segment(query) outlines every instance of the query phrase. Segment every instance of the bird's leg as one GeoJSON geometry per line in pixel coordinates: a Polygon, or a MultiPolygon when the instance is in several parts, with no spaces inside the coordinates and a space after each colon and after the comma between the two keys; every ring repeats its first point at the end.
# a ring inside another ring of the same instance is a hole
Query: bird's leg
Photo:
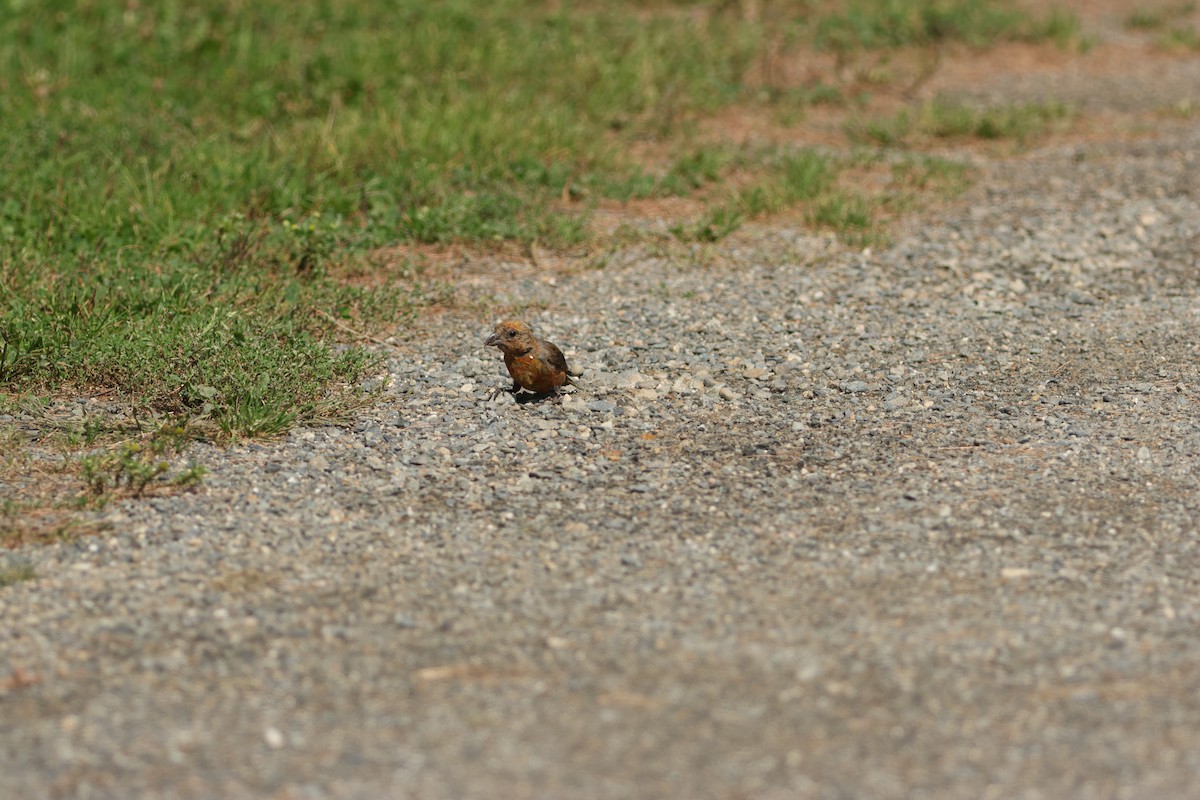
{"type": "Polygon", "coordinates": [[[489,398],[489,402],[493,401],[501,394],[506,392],[511,394],[515,397],[520,390],[519,384],[514,381],[512,387],[508,389],[498,388],[494,389],[489,398]]]}

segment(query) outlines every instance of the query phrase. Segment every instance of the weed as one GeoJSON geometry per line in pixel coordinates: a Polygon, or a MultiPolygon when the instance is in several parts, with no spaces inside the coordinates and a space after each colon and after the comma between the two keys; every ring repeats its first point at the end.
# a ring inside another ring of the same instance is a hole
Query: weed
{"type": "Polygon", "coordinates": [[[1161,45],[1166,49],[1175,50],[1200,51],[1200,34],[1194,26],[1172,28],[1161,37],[1161,45]]]}
{"type": "Polygon", "coordinates": [[[1191,14],[1196,10],[1197,4],[1189,1],[1154,9],[1140,7],[1131,12],[1125,19],[1125,26],[1130,29],[1141,30],[1156,30],[1165,27],[1171,19],[1191,14]]]}
{"type": "Polygon", "coordinates": [[[683,241],[713,242],[721,240],[738,229],[744,223],[744,216],[736,209],[726,205],[720,205],[708,211],[697,221],[689,225],[676,225],[671,228],[672,234],[683,241]]]}
{"type": "Polygon", "coordinates": [[[891,165],[893,183],[908,190],[927,191],[931,190],[947,196],[956,196],[966,189],[970,181],[970,168],[962,163],[932,156],[917,156],[903,159],[891,165]]]}
{"type": "Polygon", "coordinates": [[[685,194],[718,180],[732,159],[732,154],[723,147],[709,146],[695,149],[676,160],[662,182],[663,186],[672,194],[685,194]]]}
{"type": "Polygon", "coordinates": [[[9,337],[4,327],[0,325],[0,383],[4,380],[7,369],[8,362],[9,342],[9,337]]]}
{"type": "Polygon", "coordinates": [[[1165,19],[1161,12],[1148,10],[1143,8],[1137,8],[1126,17],[1125,24],[1126,28],[1145,30],[1161,28],[1165,23],[1165,19]]]}
{"type": "Polygon", "coordinates": [[[0,588],[8,587],[20,582],[35,579],[36,571],[32,564],[23,560],[10,560],[0,566],[0,588]]]}
{"type": "Polygon", "coordinates": [[[347,244],[346,237],[341,233],[342,219],[336,216],[328,217],[317,213],[296,223],[286,217],[277,227],[280,242],[280,249],[286,258],[288,264],[298,276],[312,275],[323,269],[336,251],[347,244]]]}
{"type": "Polygon", "coordinates": [[[886,147],[893,147],[902,144],[908,137],[912,129],[911,117],[908,111],[903,110],[890,117],[853,120],[847,124],[846,131],[851,140],[864,143],[869,143],[886,147]]]}
{"type": "Polygon", "coordinates": [[[869,228],[872,223],[870,204],[859,195],[842,192],[834,192],[820,199],[815,205],[810,214],[811,222],[816,225],[831,228],[838,231],[846,231],[850,230],[861,231],[869,228]]]}
{"type": "Polygon", "coordinates": [[[181,451],[190,437],[186,425],[172,422],[162,426],[152,434],[139,440],[124,443],[112,450],[86,456],[79,460],[80,471],[92,502],[102,506],[114,495],[121,494],[140,497],[152,483],[169,483],[180,486],[193,485],[201,480],[206,470],[198,465],[189,465],[169,482],[164,478],[171,468],[169,460],[181,451]]]}
{"type": "Polygon", "coordinates": [[[1200,113],[1200,106],[1197,102],[1190,99],[1183,99],[1165,109],[1165,113],[1180,119],[1188,120],[1196,118],[1200,113]]]}
{"type": "Polygon", "coordinates": [[[797,207],[805,208],[805,218],[810,224],[860,236],[873,224],[870,201],[857,194],[848,194],[834,185],[844,165],[831,157],[811,149],[764,151],[753,158],[765,165],[765,175],[755,182],[741,188],[721,202],[716,203],[698,220],[690,224],[677,225],[671,229],[676,238],[686,241],[711,242],[720,240],[740,227],[746,220],[776,214],[797,207]]]}
{"type": "Polygon", "coordinates": [[[955,41],[981,47],[1008,40],[1051,41],[1065,45],[1078,35],[1079,20],[1071,13],[1053,9],[1044,16],[1036,16],[1010,3],[981,0],[940,0],[936,2],[901,2],[897,0],[852,0],[840,10],[821,17],[815,26],[814,41],[820,47],[836,51],[865,50],[932,45],[955,41]]]}
{"type": "Polygon", "coordinates": [[[767,161],[766,177],[754,184],[738,191],[731,204],[739,217],[752,218],[776,213],[818,196],[827,188],[836,173],[830,159],[811,149],[785,153],[778,157],[767,161]]]}
{"type": "Polygon", "coordinates": [[[972,136],[984,139],[1014,139],[1020,143],[1047,132],[1052,125],[1070,118],[1072,112],[1061,102],[1028,103],[981,109],[943,101],[935,101],[927,107],[922,122],[923,129],[932,135],[941,138],[972,136]]]}
{"type": "Polygon", "coordinates": [[[705,146],[692,149],[672,162],[666,171],[658,175],[648,173],[639,166],[619,175],[588,175],[585,182],[595,188],[605,197],[620,200],[643,199],[678,196],[687,196],[699,189],[718,181],[734,160],[734,153],[727,148],[719,146],[705,146]]]}
{"type": "Polygon", "coordinates": [[[937,99],[912,112],[904,110],[889,118],[853,121],[847,125],[848,136],[857,141],[887,146],[905,145],[916,133],[941,139],[974,138],[993,140],[1015,140],[1019,145],[1047,133],[1052,127],[1070,119],[1073,113],[1066,105],[1058,102],[1031,103],[980,108],[943,99],[937,99]]]}
{"type": "Polygon", "coordinates": [[[1026,41],[1053,41],[1062,49],[1074,47],[1081,52],[1088,52],[1094,44],[1093,39],[1081,35],[1079,18],[1072,12],[1052,7],[1045,16],[1034,20],[1027,28],[1024,36],[1018,37],[1026,41]]]}
{"type": "Polygon", "coordinates": [[[205,466],[197,464],[190,464],[183,469],[173,478],[173,482],[176,486],[185,487],[195,486],[201,482],[208,472],[205,466]]]}
{"type": "Polygon", "coordinates": [[[80,463],[84,480],[93,496],[99,497],[111,490],[128,489],[133,496],[140,496],[148,483],[164,473],[170,468],[166,461],[158,460],[155,453],[145,453],[139,443],[129,443],[121,446],[115,453],[84,457],[80,463]]]}

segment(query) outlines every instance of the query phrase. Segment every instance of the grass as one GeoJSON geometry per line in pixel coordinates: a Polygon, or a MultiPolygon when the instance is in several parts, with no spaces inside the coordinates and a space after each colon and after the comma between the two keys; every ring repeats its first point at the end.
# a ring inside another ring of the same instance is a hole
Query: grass
{"type": "Polygon", "coordinates": [[[953,139],[1012,140],[1021,144],[1046,134],[1072,117],[1073,111],[1064,104],[1056,102],[1027,103],[988,107],[979,107],[938,98],[914,111],[905,110],[891,117],[853,121],[848,126],[848,134],[858,142],[892,147],[910,144],[914,138],[953,139]]]}
{"type": "Polygon", "coordinates": [[[824,196],[830,193],[839,168],[833,158],[811,149],[794,149],[748,154],[743,159],[767,167],[753,182],[729,192],[725,199],[715,203],[700,219],[688,224],[675,226],[673,232],[677,238],[687,241],[717,241],[737,229],[746,220],[778,213],[824,196]]]}
{"type": "Polygon", "coordinates": [[[1190,1],[1152,8],[1138,7],[1126,17],[1125,24],[1127,28],[1135,30],[1157,30],[1166,27],[1171,20],[1194,13],[1197,6],[1195,2],[1190,1]]]}
{"type": "Polygon", "coordinates": [[[890,165],[893,181],[898,185],[918,192],[933,191],[945,196],[953,197],[965,190],[970,182],[969,168],[965,164],[939,157],[919,155],[914,157],[907,157],[890,165]]]}
{"type": "Polygon", "coordinates": [[[594,191],[606,198],[620,201],[686,196],[721,180],[725,173],[736,161],[735,150],[718,145],[708,145],[693,148],[673,160],[665,171],[656,175],[636,166],[625,173],[610,176],[590,175],[584,191],[594,191]]]}
{"type": "Polygon", "coordinates": [[[50,422],[38,437],[42,452],[36,457],[22,446],[28,437],[13,426],[0,426],[0,547],[67,539],[97,525],[83,525],[72,516],[76,510],[103,508],[115,499],[167,494],[190,489],[201,482],[207,471],[203,466],[181,458],[194,433],[189,423],[175,419],[156,424],[127,417],[121,418],[101,414],[50,422]]]}
{"type": "MultiPolygon", "coordinates": [[[[43,472],[44,464],[35,463],[29,452],[23,446],[27,439],[14,425],[0,424],[0,548],[12,547],[30,541],[45,541],[58,538],[59,532],[66,529],[59,521],[73,500],[59,491],[64,482],[57,465],[43,472]]],[[[0,401],[0,412],[7,413],[13,404],[0,401]]],[[[67,494],[77,492],[78,486],[73,484],[67,494]]],[[[29,408],[35,404],[25,403],[29,408]]]]}
{"type": "Polygon", "coordinates": [[[30,562],[20,560],[10,560],[0,565],[0,590],[20,582],[36,578],[36,571],[30,562]]]}
{"type": "Polygon", "coordinates": [[[82,477],[88,489],[90,501],[102,507],[115,496],[141,497],[149,487],[166,485],[180,487],[192,486],[200,482],[206,471],[203,466],[190,463],[172,476],[168,475],[172,466],[169,460],[179,454],[185,447],[189,437],[187,425],[169,421],[147,436],[123,442],[116,448],[84,456],[79,462],[82,477]]]}
{"type": "Polygon", "coordinates": [[[1062,103],[1053,101],[1017,104],[986,108],[977,108],[961,104],[936,101],[926,108],[922,123],[922,129],[935,137],[943,139],[969,137],[994,140],[1001,139],[1012,139],[1022,143],[1030,139],[1047,133],[1054,125],[1070,118],[1072,111],[1062,103]]]}
{"type": "MultiPolygon", "coordinates": [[[[8,347],[0,378],[16,389],[84,392],[94,388],[114,388],[155,412],[184,414],[207,421],[227,435],[273,434],[296,422],[325,419],[351,408],[362,399],[356,385],[374,366],[376,357],[361,349],[334,349],[321,339],[330,315],[351,318],[367,304],[375,314],[386,297],[398,314],[406,312],[405,297],[373,294],[260,266],[224,268],[207,260],[197,263],[181,260],[162,269],[123,270],[116,264],[98,263],[61,274],[0,267],[0,284],[8,291],[2,332],[8,347]]],[[[220,248],[209,256],[218,262],[226,258],[227,252],[220,248]]]]}
{"type": "Polygon", "coordinates": [[[3,24],[4,40],[23,44],[0,49],[13,99],[7,161],[41,166],[9,189],[10,219],[42,222],[62,249],[91,251],[95,245],[187,247],[200,227],[231,211],[274,220],[321,214],[353,224],[374,242],[521,239],[569,242],[580,234],[551,207],[568,175],[613,165],[615,153],[605,132],[620,128],[630,136],[669,133],[683,116],[709,110],[738,97],[740,74],[758,46],[759,31],[719,17],[700,24],[670,16],[645,22],[600,10],[567,15],[508,2],[288,4],[276,0],[250,5],[207,0],[196,3],[148,4],[132,10],[103,4],[29,3],[3,24]],[[64,170],[72,183],[53,181],[64,170]]]}
{"type": "Polygon", "coordinates": [[[1192,52],[1200,52],[1200,32],[1194,26],[1174,27],[1162,35],[1161,46],[1169,50],[1180,50],[1192,52]]]}
{"type": "MultiPolygon", "coordinates": [[[[586,205],[567,201],[689,196],[723,180],[731,159],[720,147],[693,147],[664,168],[627,157],[631,142],[679,140],[693,121],[731,104],[757,101],[762,89],[747,82],[766,52],[809,47],[866,50],[958,41],[981,47],[1005,39],[1057,39],[1071,34],[1075,24],[1058,11],[1038,16],[999,0],[860,0],[847,4],[779,3],[758,19],[699,3],[653,8],[608,0],[578,10],[501,2],[288,4],[275,0],[250,5],[218,0],[125,6],[61,1],[14,4],[0,22],[0,261],[0,386],[13,391],[115,390],[165,412],[208,416],[228,435],[271,434],[297,422],[345,413],[372,360],[361,351],[332,351],[328,318],[401,321],[428,298],[419,291],[355,292],[335,282],[340,269],[370,273],[370,254],[393,243],[514,241],[564,247],[587,239],[586,205]]],[[[770,178],[711,213],[710,236],[808,197],[770,178]]],[[[789,104],[839,100],[839,89],[818,82],[806,95],[781,85],[766,94],[789,104]]]]}
{"type": "Polygon", "coordinates": [[[1197,102],[1190,99],[1184,99],[1163,110],[1166,115],[1185,120],[1195,119],[1200,113],[1200,106],[1197,102]]]}
{"type": "Polygon", "coordinates": [[[1161,48],[1168,50],[1191,52],[1200,51],[1200,34],[1193,25],[1175,24],[1182,18],[1192,15],[1197,10],[1197,2],[1189,1],[1151,8],[1141,7],[1134,10],[1125,20],[1126,27],[1132,30],[1159,31],[1158,43],[1161,48]]]}
{"type": "MultiPolygon", "coordinates": [[[[12,0],[0,16],[0,403],[95,393],[119,398],[153,430],[179,423],[189,434],[217,438],[276,435],[296,424],[342,419],[374,397],[369,389],[380,362],[358,335],[402,326],[445,293],[393,254],[396,245],[513,243],[570,249],[593,238],[588,214],[596,204],[683,197],[704,202],[702,218],[676,228],[682,238],[717,241],[748,221],[794,210],[806,223],[854,235],[872,228],[881,199],[842,184],[843,160],[801,148],[746,148],[699,134],[704,122],[725,109],[765,109],[772,118],[800,118],[811,106],[849,107],[857,90],[831,72],[798,86],[779,65],[824,49],[844,56],[961,43],[977,48],[1009,40],[1065,42],[1078,35],[1075,18],[1060,12],[1032,13],[1007,0],[789,0],[760,4],[604,0],[580,5],[503,0],[308,3],[163,0],[155,4],[12,0]]],[[[76,431],[74,447],[109,446],[76,466],[96,494],[146,491],[165,477],[146,449],[129,450],[106,433],[76,431]]]]}
{"type": "Polygon", "coordinates": [[[714,242],[734,232],[745,222],[791,211],[809,226],[835,232],[851,244],[869,244],[887,240],[879,224],[884,214],[916,207],[915,197],[918,193],[952,196],[962,191],[969,181],[967,167],[946,159],[921,156],[907,158],[891,165],[887,189],[864,192],[847,174],[877,167],[883,161],[876,157],[840,157],[812,149],[776,149],[758,150],[746,156],[751,162],[769,164],[769,169],[712,204],[700,218],[672,227],[673,236],[683,241],[714,242]]]}
{"type": "MultiPolygon", "coordinates": [[[[229,212],[275,221],[323,215],[354,227],[369,242],[517,239],[569,244],[584,235],[554,204],[571,175],[607,176],[621,171],[620,142],[670,135],[696,117],[747,97],[745,75],[774,40],[869,49],[957,39],[981,46],[1002,39],[1057,35],[1058,14],[1037,17],[997,0],[858,1],[845,11],[812,14],[807,3],[781,4],[779,28],[725,14],[632,13],[636,5],[606,2],[568,13],[510,0],[500,2],[289,4],[276,0],[250,5],[208,0],[126,7],[58,2],[20,4],[1,26],[0,65],[7,66],[5,166],[36,165],[36,170],[11,170],[2,228],[15,243],[37,243],[65,257],[129,247],[134,260],[186,249],[229,212]]],[[[670,191],[688,190],[683,177],[670,191]]]]}
{"type": "Polygon", "coordinates": [[[975,47],[984,47],[1000,41],[1053,41],[1063,47],[1079,38],[1079,23],[1074,15],[1053,8],[1043,16],[1035,16],[1013,4],[992,2],[988,0],[943,0],[939,2],[905,2],[901,0],[851,0],[818,20],[815,30],[815,42],[820,47],[839,51],[935,45],[950,42],[962,42],[975,47]]]}

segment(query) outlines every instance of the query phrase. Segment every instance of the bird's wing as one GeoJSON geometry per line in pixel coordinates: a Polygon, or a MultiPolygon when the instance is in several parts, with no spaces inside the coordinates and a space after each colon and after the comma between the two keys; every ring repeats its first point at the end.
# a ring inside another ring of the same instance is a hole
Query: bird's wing
{"type": "Polygon", "coordinates": [[[566,361],[565,357],[561,351],[557,346],[550,342],[542,341],[544,359],[555,369],[566,373],[572,376],[578,376],[582,374],[571,370],[566,361]]]}

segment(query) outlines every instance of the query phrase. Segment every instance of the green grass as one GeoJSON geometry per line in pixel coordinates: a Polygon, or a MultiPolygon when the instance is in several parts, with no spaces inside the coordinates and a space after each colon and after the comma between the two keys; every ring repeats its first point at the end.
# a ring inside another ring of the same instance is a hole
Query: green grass
{"type": "Polygon", "coordinates": [[[761,176],[753,182],[727,194],[723,199],[718,198],[701,218],[688,224],[677,225],[672,229],[676,237],[686,241],[718,241],[739,228],[746,220],[780,212],[812,199],[826,191],[836,175],[837,167],[832,159],[814,150],[805,149],[789,151],[764,151],[744,154],[736,163],[762,165],[761,176]]]}
{"type": "MultiPolygon", "coordinates": [[[[271,257],[255,264],[255,257],[267,248],[260,242],[232,232],[222,235],[205,251],[132,270],[101,260],[59,272],[41,272],[29,264],[0,266],[0,282],[5,294],[2,334],[8,344],[0,377],[12,389],[64,392],[115,388],[151,410],[206,420],[228,435],[276,434],[297,422],[335,418],[364,400],[357,384],[373,369],[377,358],[361,348],[335,349],[324,339],[331,319],[359,316],[400,318],[411,306],[408,291],[366,291],[271,266],[271,257]]],[[[303,262],[310,247],[294,243],[296,258],[303,262]]]]}
{"type": "Polygon", "coordinates": [[[1187,120],[1194,119],[1200,116],[1200,104],[1193,100],[1189,99],[1184,99],[1169,106],[1162,112],[1175,118],[1187,120]]]}
{"type": "Polygon", "coordinates": [[[113,496],[122,495],[141,496],[149,487],[166,485],[177,486],[190,486],[201,481],[206,471],[202,465],[190,464],[170,476],[171,464],[169,459],[179,454],[186,445],[189,435],[186,424],[168,422],[147,436],[123,442],[117,448],[84,456],[79,463],[82,478],[87,487],[92,503],[103,507],[113,496]]]}
{"type": "Polygon", "coordinates": [[[1043,15],[1035,15],[1010,3],[981,0],[939,0],[935,2],[906,2],[902,0],[853,0],[835,7],[839,9],[820,18],[816,25],[814,37],[817,46],[837,51],[935,45],[955,41],[982,48],[1000,41],[1053,41],[1064,47],[1079,38],[1079,22],[1073,14],[1054,9],[1043,15]]]}
{"type": "Polygon", "coordinates": [[[1165,33],[1161,39],[1161,45],[1166,49],[1173,50],[1200,51],[1200,32],[1195,27],[1187,26],[1173,28],[1165,33]]]}
{"type": "Polygon", "coordinates": [[[672,234],[684,241],[714,242],[728,236],[748,220],[761,218],[795,208],[801,209],[805,220],[811,225],[851,235],[856,242],[874,224],[873,201],[839,187],[836,180],[846,165],[843,160],[812,149],[766,149],[744,155],[739,162],[767,165],[757,179],[716,200],[699,219],[672,227],[672,234]]]}
{"type": "Polygon", "coordinates": [[[970,183],[970,168],[962,163],[932,156],[919,155],[914,157],[909,157],[891,164],[892,179],[894,184],[909,190],[920,192],[932,191],[947,197],[952,197],[962,193],[970,183]]]}
{"type": "Polygon", "coordinates": [[[556,220],[551,204],[569,175],[614,164],[613,129],[634,136],[668,134],[685,115],[708,111],[739,97],[741,75],[760,43],[761,30],[723,17],[699,23],[672,16],[646,21],[598,10],[567,15],[516,2],[385,3],[360,0],[337,4],[203,2],[146,4],[131,10],[119,5],[54,2],[24,4],[0,26],[0,74],[5,74],[3,163],[9,182],[0,228],[14,244],[44,244],[66,254],[134,246],[140,251],[187,248],[206,224],[233,211],[268,220],[321,214],[353,224],[372,242],[578,238],[577,230],[556,220]]]}
{"type": "Polygon", "coordinates": [[[768,166],[768,178],[754,187],[740,191],[738,195],[738,203],[750,217],[777,212],[814,198],[828,189],[835,175],[836,169],[829,157],[812,150],[802,150],[785,153],[768,166]]]}
{"type": "Polygon", "coordinates": [[[734,204],[714,205],[698,219],[687,223],[677,223],[671,227],[671,233],[680,241],[711,242],[720,241],[741,228],[746,218],[734,204]]]}
{"type": "Polygon", "coordinates": [[[1074,18],[1059,13],[1031,14],[1004,0],[864,0],[838,5],[786,0],[751,18],[728,4],[600,1],[584,5],[475,0],[313,3],[166,0],[142,4],[9,0],[0,14],[0,391],[23,395],[113,392],[152,414],[175,415],[226,435],[273,435],[298,422],[340,418],[371,398],[360,387],[376,368],[376,358],[359,347],[335,345],[346,332],[402,323],[432,297],[415,275],[383,267],[379,252],[399,243],[512,241],[564,248],[588,239],[587,211],[594,202],[682,196],[717,197],[692,236],[719,239],[746,220],[803,205],[812,224],[854,229],[863,225],[865,202],[834,189],[835,168],[811,154],[775,155],[750,164],[728,148],[691,140],[697,121],[731,104],[773,104],[795,110],[807,104],[845,102],[839,87],[819,81],[807,90],[753,80],[767,54],[824,47],[851,51],[961,41],[978,47],[1006,39],[1056,39],[1074,34],[1074,18]],[[660,163],[633,155],[644,143],[675,154],[660,163]],[[367,290],[346,285],[350,275],[385,275],[367,290]],[[734,173],[753,177],[743,189],[725,185],[734,173]]]}
{"type": "Polygon", "coordinates": [[[863,143],[886,146],[905,146],[916,136],[950,139],[1012,140],[1022,144],[1034,138],[1044,135],[1070,119],[1074,112],[1064,104],[1055,102],[1017,104],[989,107],[980,107],[938,99],[914,110],[905,110],[891,117],[855,121],[849,124],[847,132],[853,140],[863,143]]]}
{"type": "Polygon", "coordinates": [[[973,137],[983,139],[1013,139],[1021,142],[1047,133],[1054,125],[1070,118],[1072,112],[1061,102],[1029,103],[979,108],[953,103],[936,101],[927,107],[921,123],[923,129],[931,135],[940,138],[952,138],[973,137]]]}
{"type": "Polygon", "coordinates": [[[0,589],[10,586],[20,582],[35,579],[36,571],[31,563],[21,560],[10,560],[0,565],[0,589]]]}
{"type": "Polygon", "coordinates": [[[571,243],[583,234],[552,206],[570,175],[620,171],[620,142],[672,134],[688,119],[746,98],[745,74],[772,36],[795,42],[847,41],[866,48],[958,39],[981,45],[1005,38],[1055,35],[1054,15],[1035,17],[1006,2],[859,0],[844,11],[813,15],[807,3],[783,4],[778,29],[725,14],[631,14],[635,6],[609,1],[569,12],[512,0],[438,3],[355,0],[337,4],[166,2],[133,6],[60,2],[18,3],[0,26],[0,73],[4,99],[0,165],[6,177],[0,232],[10,245],[70,257],[126,248],[127,260],[189,248],[215,220],[236,211],[261,220],[322,215],[353,225],[367,242],[519,239],[571,243]]]}
{"type": "MultiPolygon", "coordinates": [[[[341,267],[370,274],[373,251],[398,242],[515,241],[570,244],[586,236],[583,216],[556,208],[567,181],[606,187],[637,171],[618,160],[616,141],[669,134],[686,115],[702,113],[739,97],[741,76],[762,32],[735,20],[639,19],[598,10],[567,15],[517,2],[388,3],[360,0],[337,4],[166,2],[131,6],[61,1],[8,4],[0,21],[0,386],[11,392],[118,391],[155,411],[204,418],[228,434],[274,434],[294,423],[341,416],[363,398],[356,386],[373,369],[374,359],[361,349],[331,347],[332,320],[403,321],[424,298],[408,285],[373,291],[347,289],[331,278],[341,267]]],[[[630,193],[682,193],[714,178],[717,168],[703,152],[630,193]]]]}
{"type": "Polygon", "coordinates": [[[1163,28],[1173,19],[1191,14],[1196,10],[1196,3],[1188,1],[1154,8],[1140,7],[1136,9],[1127,16],[1125,22],[1126,27],[1135,30],[1155,30],[1163,28]]]}
{"type": "Polygon", "coordinates": [[[638,167],[631,168],[623,174],[619,173],[611,175],[593,174],[587,176],[586,181],[581,187],[584,193],[594,191],[604,197],[620,201],[669,197],[687,196],[702,188],[719,181],[736,160],[736,153],[728,148],[710,145],[691,149],[675,159],[665,171],[656,175],[638,167]]]}

